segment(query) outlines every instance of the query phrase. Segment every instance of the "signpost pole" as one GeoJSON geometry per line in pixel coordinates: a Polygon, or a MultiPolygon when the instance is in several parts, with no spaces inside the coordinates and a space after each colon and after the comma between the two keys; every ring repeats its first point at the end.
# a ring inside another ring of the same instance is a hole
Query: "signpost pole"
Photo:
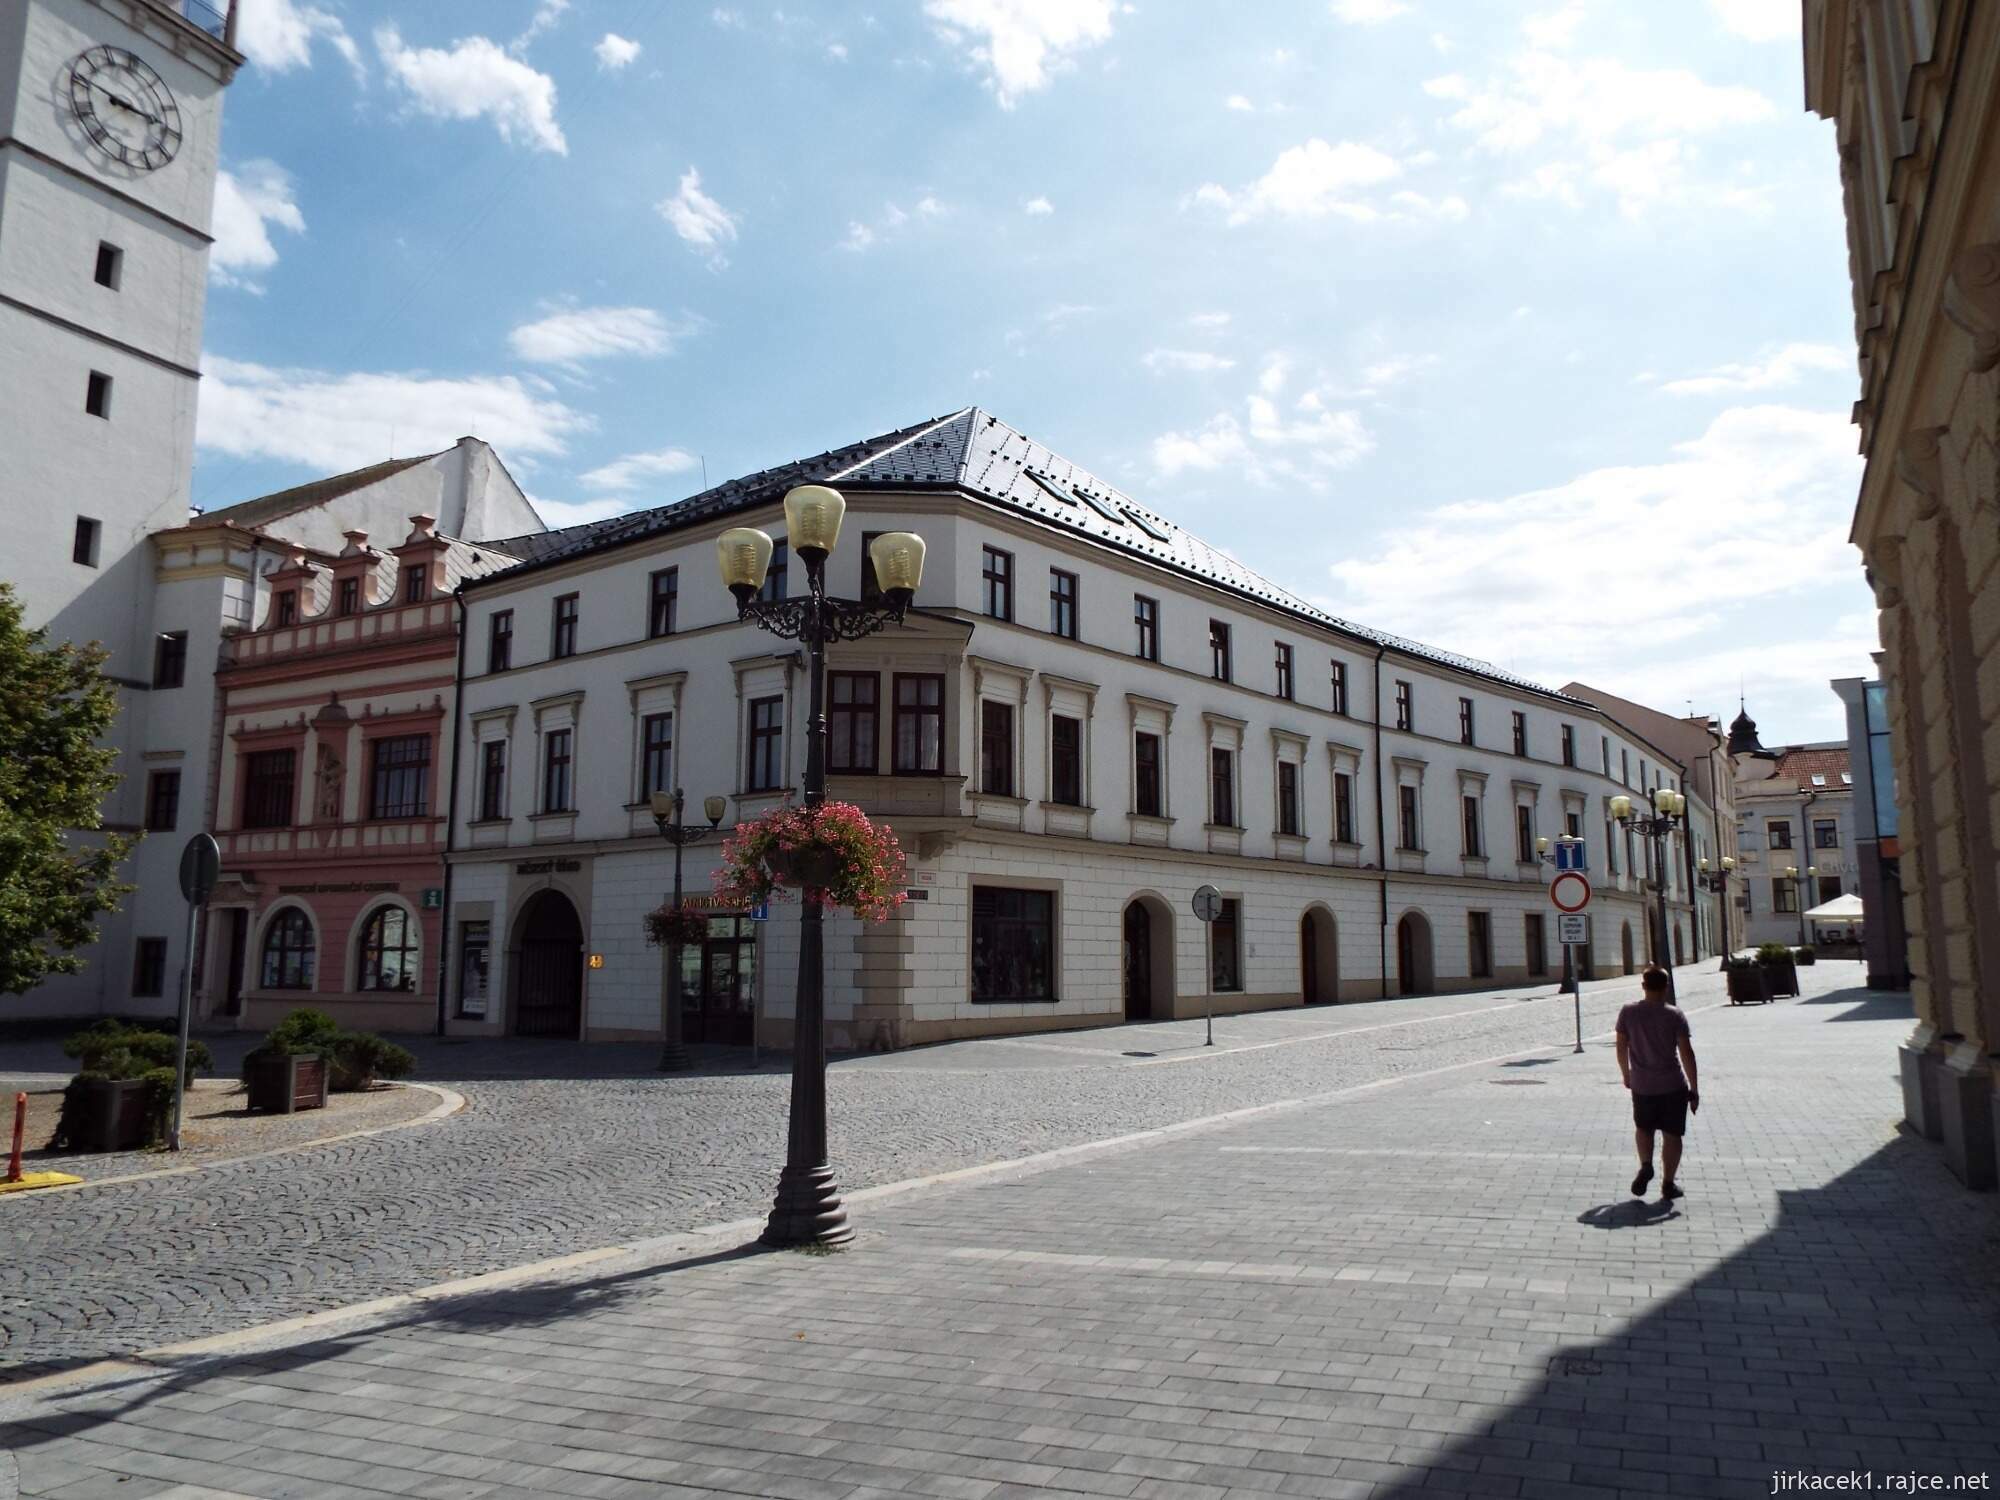
{"type": "MultiPolygon", "coordinates": [[[[1194,914],[1206,927],[1214,922],[1221,912],[1221,894],[1213,885],[1203,884],[1194,894],[1191,905],[1194,914]]],[[[1213,965],[1211,957],[1209,981],[1204,990],[1206,1027],[1207,1035],[1204,1046],[1213,1046],[1213,965]]]]}
{"type": "Polygon", "coordinates": [[[179,995],[178,1031],[175,1057],[173,1114],[168,1137],[168,1150],[178,1153],[181,1143],[188,1050],[192,1005],[192,989],[198,914],[209,898],[219,877],[219,847],[211,835],[199,832],[185,845],[179,871],[180,886],[188,904],[184,959],[179,995]]]}
{"type": "Polygon", "coordinates": [[[1584,1050],[1581,1029],[1580,975],[1574,962],[1574,949],[1566,946],[1565,953],[1566,970],[1572,975],[1571,988],[1575,1012],[1576,1039],[1574,1053],[1581,1054],[1584,1050]]]}

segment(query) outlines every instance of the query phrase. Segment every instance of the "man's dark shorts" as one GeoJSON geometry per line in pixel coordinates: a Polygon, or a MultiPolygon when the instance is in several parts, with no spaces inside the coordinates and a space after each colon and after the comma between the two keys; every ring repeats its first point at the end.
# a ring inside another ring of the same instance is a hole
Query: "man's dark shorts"
{"type": "Polygon", "coordinates": [[[1686,1089],[1663,1094],[1636,1094],[1632,1096],[1633,1114],[1636,1127],[1641,1130],[1656,1131],[1675,1136],[1685,1136],[1689,1094],[1686,1089]]]}

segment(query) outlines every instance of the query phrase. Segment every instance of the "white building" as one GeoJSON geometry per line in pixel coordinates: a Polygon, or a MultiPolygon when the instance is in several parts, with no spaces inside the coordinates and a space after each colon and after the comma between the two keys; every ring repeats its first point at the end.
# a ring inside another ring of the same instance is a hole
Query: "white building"
{"type": "MultiPolygon", "coordinates": [[[[829,1019],[834,1045],[899,1045],[945,1037],[1253,1007],[1548,980],[1562,967],[1534,840],[1572,831],[1594,842],[1596,972],[1628,971],[1645,951],[1637,852],[1608,825],[1608,798],[1685,784],[1686,770],[1593,708],[1473,661],[1330,618],[980,410],[973,409],[732,482],[676,505],[533,539],[525,566],[468,583],[447,910],[454,957],[453,1030],[616,1037],[657,1034],[665,958],[644,940],[641,916],[667,896],[673,865],[645,804],[654,787],[728,796],[731,821],[757,816],[800,788],[805,685],[800,652],[738,619],[714,565],[717,534],[744,523],[782,533],[781,495],[796,482],[833,483],[850,501],[843,543],[828,565],[836,594],[864,592],[864,542],[872,532],[916,530],[931,550],[916,609],[904,625],[830,649],[831,792],[889,820],[910,857],[912,900],[891,923],[829,925],[829,1019]],[[1225,919],[1204,931],[1187,904],[1203,882],[1226,896],[1225,919]]],[[[747,1040],[755,1004],[770,1038],[783,1039],[795,964],[793,909],[778,905],[768,923],[717,912],[704,951],[688,953],[690,1039],[747,1040]]],[[[1677,925],[1686,926],[1688,894],[1677,847],[1667,863],[1677,925]]],[[[689,889],[706,892],[714,845],[688,851],[689,889]]],[[[804,586],[781,551],[771,587],[804,586]]]]}
{"type": "Polygon", "coordinates": [[[1854,801],[1852,763],[1846,742],[1827,742],[1766,749],[1756,742],[1756,727],[1745,715],[1736,728],[1741,739],[1746,723],[1751,749],[1736,754],[1740,900],[1749,946],[1777,942],[1796,946],[1810,939],[1810,925],[1802,921],[1801,913],[1836,897],[1861,891],[1860,864],[1853,823],[1854,801]]]}

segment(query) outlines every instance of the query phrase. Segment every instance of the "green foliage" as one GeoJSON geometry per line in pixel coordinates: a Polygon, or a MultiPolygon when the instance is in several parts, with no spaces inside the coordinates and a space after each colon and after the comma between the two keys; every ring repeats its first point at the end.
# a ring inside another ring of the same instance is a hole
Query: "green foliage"
{"type": "Polygon", "coordinates": [[[263,1046],[282,1055],[297,1053],[324,1053],[331,1049],[342,1033],[338,1023],[328,1014],[312,1008],[302,1008],[291,1012],[273,1028],[266,1038],[263,1046]]]}
{"type": "Polygon", "coordinates": [[[345,1033],[334,1043],[330,1087],[337,1092],[363,1091],[378,1080],[404,1078],[414,1071],[417,1059],[407,1049],[368,1033],[345,1033]]]}
{"type": "Polygon", "coordinates": [[[1794,958],[1793,951],[1789,946],[1781,942],[1767,942],[1757,949],[1756,957],[1761,962],[1769,964],[1781,964],[1792,962],[1794,958]]]}
{"type": "Polygon", "coordinates": [[[1793,950],[1793,956],[1796,963],[1802,965],[1812,965],[1816,963],[1816,950],[1810,946],[1803,946],[1793,950]]]}
{"type": "MultiPolygon", "coordinates": [[[[79,1073],[115,1079],[136,1079],[156,1069],[165,1069],[171,1082],[177,1035],[108,1018],[68,1037],[63,1044],[63,1054],[79,1061],[79,1073]]],[[[185,1079],[191,1084],[197,1073],[212,1068],[213,1060],[209,1049],[200,1040],[189,1038],[185,1079]]]]}
{"type": "Polygon", "coordinates": [[[73,835],[102,829],[101,806],[122,779],[113,769],[116,752],[101,743],[118,714],[115,688],[100,670],[107,654],[99,647],[48,642],[46,630],[25,630],[23,610],[10,585],[0,582],[0,993],[24,993],[49,975],[77,973],[85,962],[76,951],[96,941],[95,919],[132,888],[114,878],[137,838],[116,835],[78,839],[73,835]]]}
{"type": "Polygon", "coordinates": [[[1723,973],[1742,972],[1752,970],[1757,967],[1758,960],[1748,956],[1728,956],[1723,959],[1721,967],[1723,973]]]}

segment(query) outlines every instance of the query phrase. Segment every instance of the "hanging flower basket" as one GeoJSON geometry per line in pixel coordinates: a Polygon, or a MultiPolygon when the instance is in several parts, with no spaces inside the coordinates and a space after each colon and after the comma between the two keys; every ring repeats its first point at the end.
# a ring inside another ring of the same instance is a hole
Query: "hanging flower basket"
{"type": "Polygon", "coordinates": [[[722,864],[714,876],[716,896],[733,907],[763,904],[781,889],[798,889],[802,899],[827,909],[845,909],[867,920],[884,921],[905,901],[906,863],[894,833],[872,822],[852,803],[828,802],[814,808],[787,804],[735,829],[722,846],[722,864]]]}
{"type": "Polygon", "coordinates": [[[684,905],[675,907],[671,902],[645,914],[644,923],[649,943],[660,946],[697,944],[705,940],[707,932],[707,915],[684,905]]]}

